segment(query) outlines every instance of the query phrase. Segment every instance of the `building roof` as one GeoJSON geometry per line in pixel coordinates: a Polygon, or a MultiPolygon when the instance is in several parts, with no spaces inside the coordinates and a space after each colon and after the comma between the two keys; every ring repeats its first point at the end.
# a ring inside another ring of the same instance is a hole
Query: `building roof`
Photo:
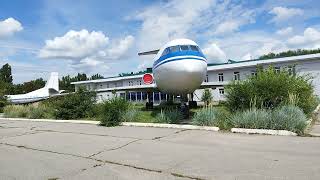
{"type": "MultiPolygon", "coordinates": [[[[262,60],[258,59],[241,61],[229,60],[225,63],[209,63],[208,66],[207,70],[209,71],[214,70],[231,69],[238,68],[247,67],[266,64],[270,64],[284,62],[288,62],[303,61],[313,59],[320,59],[320,53],[316,53],[318,54],[311,54],[305,55],[295,56],[280,58],[268,59],[262,60]]],[[[143,77],[143,74],[135,74],[131,75],[129,74],[125,76],[119,76],[106,78],[102,79],[92,80],[74,82],[70,83],[72,84],[83,84],[92,83],[109,82],[128,79],[141,78],[143,77]]]]}
{"type": "Polygon", "coordinates": [[[287,62],[304,61],[312,59],[320,59],[320,53],[316,53],[318,54],[312,54],[296,56],[287,57],[270,59],[261,60],[259,59],[250,60],[240,61],[228,60],[228,62],[224,63],[216,63],[208,64],[208,71],[213,70],[229,69],[247,67],[260,65],[278,63],[287,62]]]}

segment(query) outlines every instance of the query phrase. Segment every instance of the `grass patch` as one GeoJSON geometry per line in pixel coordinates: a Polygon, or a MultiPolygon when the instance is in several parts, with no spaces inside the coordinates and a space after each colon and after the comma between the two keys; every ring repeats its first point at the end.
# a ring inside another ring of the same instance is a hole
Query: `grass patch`
{"type": "Polygon", "coordinates": [[[254,109],[238,112],[231,116],[230,120],[233,127],[241,128],[260,129],[286,130],[294,132],[300,135],[304,134],[304,132],[307,126],[307,118],[303,111],[298,107],[290,105],[279,107],[273,110],[258,109],[254,109]]]}
{"type": "Polygon", "coordinates": [[[221,129],[230,129],[231,127],[230,120],[229,122],[228,116],[229,118],[229,113],[225,108],[221,107],[214,107],[211,106],[207,107],[203,107],[203,108],[196,111],[192,119],[192,124],[202,126],[216,126],[220,128],[221,129]]]}

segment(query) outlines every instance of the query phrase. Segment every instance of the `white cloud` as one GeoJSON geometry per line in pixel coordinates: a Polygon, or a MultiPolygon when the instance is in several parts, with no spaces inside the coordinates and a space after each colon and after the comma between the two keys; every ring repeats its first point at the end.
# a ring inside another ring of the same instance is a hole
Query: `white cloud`
{"type": "Polygon", "coordinates": [[[216,30],[215,33],[216,34],[224,34],[233,32],[237,30],[238,30],[239,26],[239,23],[235,21],[228,21],[230,22],[226,21],[228,22],[224,22],[220,24],[219,25],[216,30]]]}
{"type": "Polygon", "coordinates": [[[71,60],[71,67],[72,67],[83,72],[98,71],[102,71],[109,68],[108,64],[112,63],[113,60],[118,60],[126,55],[128,51],[132,46],[134,42],[134,36],[129,35],[124,38],[114,42],[110,43],[108,38],[103,32],[99,31],[98,32],[94,31],[90,32],[85,29],[78,31],[70,30],[64,35],[60,37],[56,37],[52,40],[47,40],[45,45],[40,51],[38,55],[40,58],[49,59],[60,59],[71,60]]]}
{"type": "Polygon", "coordinates": [[[287,42],[290,47],[303,48],[319,48],[320,46],[320,31],[316,30],[318,29],[310,28],[310,27],[306,29],[305,30],[303,34],[304,35],[297,35],[291,38],[289,38],[287,42]]]}
{"type": "Polygon", "coordinates": [[[107,49],[104,51],[100,51],[99,54],[100,54],[102,58],[105,57],[112,59],[118,59],[124,55],[133,44],[134,42],[134,37],[130,35],[128,36],[127,36],[123,39],[121,39],[117,45],[110,48],[111,49],[107,49]]]}
{"type": "Polygon", "coordinates": [[[226,61],[226,55],[224,51],[216,44],[214,43],[212,43],[208,45],[203,49],[203,52],[206,56],[209,61],[216,61],[221,62],[226,61]]]}
{"type": "Polygon", "coordinates": [[[101,49],[101,48],[105,48],[108,44],[109,38],[105,36],[102,32],[97,32],[95,31],[89,32],[84,29],[80,31],[69,30],[64,36],[60,37],[56,37],[52,40],[46,40],[45,46],[40,50],[39,55],[40,58],[48,58],[55,59],[59,58],[64,59],[81,59],[91,55],[95,53],[101,49]]]}
{"type": "Polygon", "coordinates": [[[242,60],[251,60],[252,58],[252,57],[251,53],[248,53],[244,55],[241,59],[242,60]]]}
{"type": "Polygon", "coordinates": [[[285,36],[289,35],[293,32],[293,28],[291,27],[286,27],[288,28],[283,28],[277,31],[276,34],[281,36],[285,36]]]}
{"type": "Polygon", "coordinates": [[[194,39],[200,37],[205,37],[235,32],[243,25],[254,22],[254,10],[247,8],[239,3],[234,3],[230,1],[218,2],[214,0],[201,0],[194,4],[194,0],[185,0],[182,4],[180,0],[172,0],[174,1],[163,2],[147,8],[139,13],[133,18],[131,18],[142,22],[142,24],[137,41],[139,42],[138,46],[139,50],[153,49],[161,47],[162,45],[170,40],[177,38],[189,38],[194,39]],[[147,48],[146,46],[146,42],[148,42],[147,48]]]}
{"type": "Polygon", "coordinates": [[[272,18],[271,22],[280,23],[290,19],[294,17],[303,15],[304,14],[303,10],[302,10],[298,8],[289,8],[278,6],[279,7],[275,7],[268,13],[276,15],[272,18]]]}
{"type": "Polygon", "coordinates": [[[22,30],[23,30],[23,28],[20,22],[16,20],[15,19],[10,17],[11,18],[8,18],[2,21],[0,21],[0,37],[7,37],[13,35],[13,34],[22,30]]]}

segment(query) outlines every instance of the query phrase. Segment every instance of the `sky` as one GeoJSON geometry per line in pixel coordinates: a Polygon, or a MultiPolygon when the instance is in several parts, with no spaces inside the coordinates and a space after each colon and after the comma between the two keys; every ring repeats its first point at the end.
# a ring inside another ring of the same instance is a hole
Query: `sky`
{"type": "Polygon", "coordinates": [[[138,57],[137,52],[158,49],[168,41],[178,38],[188,38],[197,42],[210,63],[221,63],[231,59],[239,61],[253,59],[270,52],[279,52],[294,49],[311,49],[320,48],[320,0],[249,0],[245,1],[237,0],[198,0],[107,0],[46,0],[11,0],[0,2],[0,65],[9,63],[12,67],[14,83],[19,83],[42,77],[47,78],[50,72],[56,71],[61,75],[85,73],[90,75],[100,73],[106,77],[125,72],[136,72],[152,66],[154,60],[152,56],[138,57]]]}

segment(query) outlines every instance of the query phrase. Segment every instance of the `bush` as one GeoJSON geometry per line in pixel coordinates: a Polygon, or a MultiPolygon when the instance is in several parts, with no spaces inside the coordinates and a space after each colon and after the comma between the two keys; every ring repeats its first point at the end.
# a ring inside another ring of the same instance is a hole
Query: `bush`
{"type": "Polygon", "coordinates": [[[304,131],[307,126],[307,118],[306,116],[301,109],[295,106],[282,106],[284,107],[277,108],[272,114],[272,118],[270,124],[270,129],[275,129],[279,130],[280,129],[284,129],[290,131],[295,132],[300,135],[304,133],[304,131]]]}
{"type": "Polygon", "coordinates": [[[137,121],[135,122],[139,121],[140,117],[139,112],[136,108],[132,107],[129,107],[122,116],[122,121],[127,122],[132,122],[137,121]]]}
{"type": "Polygon", "coordinates": [[[255,101],[256,107],[259,108],[273,109],[280,106],[285,105],[289,100],[289,95],[292,94],[296,95],[298,99],[297,106],[301,108],[306,114],[310,114],[314,109],[316,105],[317,101],[314,92],[313,87],[310,81],[311,78],[307,76],[290,75],[287,71],[275,72],[274,67],[270,67],[264,71],[262,68],[257,68],[258,70],[257,75],[251,77],[246,80],[240,81],[235,81],[230,84],[226,86],[226,105],[230,110],[234,112],[238,110],[244,110],[248,109],[252,107],[252,101],[255,101]]]}
{"type": "Polygon", "coordinates": [[[298,134],[303,134],[305,129],[307,125],[307,117],[300,108],[295,106],[290,105],[286,106],[279,107],[273,110],[257,109],[252,109],[238,112],[233,115],[230,119],[233,127],[242,128],[263,129],[286,130],[294,132],[298,134]]]}
{"type": "Polygon", "coordinates": [[[212,94],[210,90],[211,89],[204,89],[204,91],[201,98],[202,101],[205,102],[205,103],[207,106],[211,103],[212,99],[212,94]]]}
{"type": "Polygon", "coordinates": [[[98,115],[98,119],[100,120],[100,124],[106,126],[116,126],[120,124],[122,120],[122,115],[128,110],[129,104],[127,101],[122,98],[116,97],[113,98],[104,102],[101,109],[100,113],[98,115]]]}
{"type": "Polygon", "coordinates": [[[269,110],[261,109],[249,109],[251,110],[240,111],[235,113],[230,119],[231,122],[233,127],[239,128],[243,128],[262,129],[269,129],[270,124],[271,120],[271,114],[269,110]]]}
{"type": "Polygon", "coordinates": [[[71,94],[65,96],[59,99],[52,100],[53,105],[56,110],[55,111],[55,118],[60,119],[78,119],[85,118],[89,117],[89,113],[92,112],[93,107],[95,102],[96,94],[95,92],[90,92],[80,89],[78,92],[71,94]]]}
{"type": "Polygon", "coordinates": [[[180,123],[183,118],[183,116],[181,112],[177,109],[168,109],[166,110],[161,110],[160,113],[157,114],[155,118],[156,119],[155,122],[159,123],[163,123],[176,124],[180,123]]]}
{"type": "Polygon", "coordinates": [[[8,105],[8,102],[6,98],[0,95],[0,113],[2,113],[5,106],[8,105]]]}
{"type": "Polygon", "coordinates": [[[230,129],[231,124],[228,118],[229,117],[229,113],[226,109],[222,108],[210,107],[205,107],[200,110],[196,112],[192,119],[192,123],[196,125],[205,126],[217,126],[221,129],[230,129]]]}

